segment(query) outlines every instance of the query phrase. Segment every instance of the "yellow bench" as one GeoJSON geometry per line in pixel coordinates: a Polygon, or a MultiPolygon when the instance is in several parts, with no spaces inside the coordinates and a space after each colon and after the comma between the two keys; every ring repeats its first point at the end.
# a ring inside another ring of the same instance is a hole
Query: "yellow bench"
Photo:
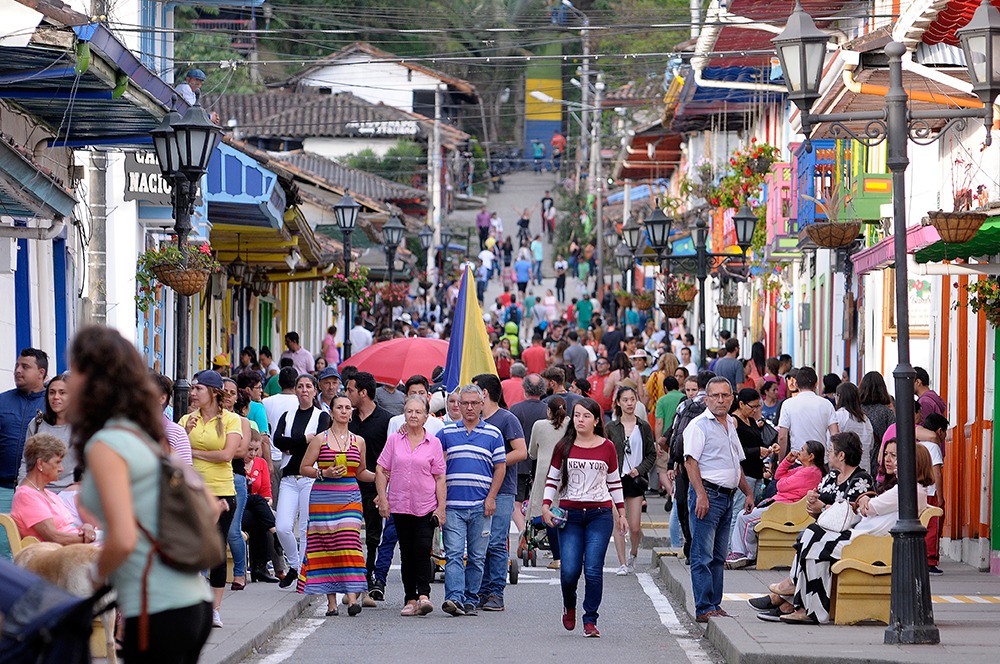
{"type": "MultiPolygon", "coordinates": [[[[889,619],[892,564],[892,536],[861,535],[844,547],[841,559],[832,565],[833,579],[830,614],[832,623],[850,625],[865,621],[875,621],[887,625],[889,619]]],[[[920,514],[920,521],[926,528],[931,518],[944,515],[939,507],[928,507],[920,514]]]]}
{"type": "Polygon", "coordinates": [[[753,527],[758,539],[758,545],[756,569],[761,570],[790,567],[794,556],[793,546],[800,532],[813,522],[814,518],[806,511],[805,498],[795,503],[773,503],[763,512],[760,522],[753,527]]]}

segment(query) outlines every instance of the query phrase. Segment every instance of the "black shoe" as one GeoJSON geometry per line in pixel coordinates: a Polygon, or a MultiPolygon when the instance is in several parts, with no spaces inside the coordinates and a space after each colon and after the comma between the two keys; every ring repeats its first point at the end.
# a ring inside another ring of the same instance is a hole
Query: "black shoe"
{"type": "Polygon", "coordinates": [[[280,583],[280,579],[268,572],[266,568],[252,569],[250,575],[252,582],[277,583],[280,583]]]}
{"type": "Polygon", "coordinates": [[[287,588],[297,581],[298,571],[295,569],[290,568],[285,574],[284,578],[281,579],[278,584],[280,588],[287,588]]]}
{"type": "Polygon", "coordinates": [[[928,571],[930,575],[939,576],[944,574],[943,570],[942,570],[937,566],[929,566],[928,571]]]}
{"type": "Polygon", "coordinates": [[[666,512],[670,512],[672,510],[673,504],[673,499],[671,496],[667,496],[664,504],[664,508],[666,512]]]}
{"type": "Polygon", "coordinates": [[[478,612],[477,608],[474,604],[470,603],[465,603],[463,609],[465,616],[474,617],[478,616],[478,612]]]}
{"type": "Polygon", "coordinates": [[[462,605],[456,601],[450,600],[446,600],[442,606],[442,610],[447,614],[457,617],[466,615],[462,605]]]}
{"type": "Polygon", "coordinates": [[[778,605],[773,604],[769,595],[764,595],[766,596],[755,597],[748,600],[749,605],[757,611],[768,611],[779,608],[781,604],[780,601],[778,605]]]}
{"type": "Polygon", "coordinates": [[[770,622],[782,622],[781,617],[782,615],[789,615],[782,612],[780,608],[773,608],[758,613],[757,618],[763,621],[770,622]]]}
{"type": "Polygon", "coordinates": [[[376,601],[384,601],[385,593],[385,583],[382,581],[375,581],[372,588],[369,592],[369,596],[376,601]]]}
{"type": "Polygon", "coordinates": [[[362,605],[360,601],[358,601],[349,605],[348,610],[348,615],[352,617],[359,615],[362,611],[362,605]]]}

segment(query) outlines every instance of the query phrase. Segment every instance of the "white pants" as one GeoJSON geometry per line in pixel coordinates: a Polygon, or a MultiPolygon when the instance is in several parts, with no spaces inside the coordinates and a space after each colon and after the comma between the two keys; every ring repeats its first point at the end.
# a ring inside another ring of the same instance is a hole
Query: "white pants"
{"type": "Polygon", "coordinates": [[[276,514],[276,529],[279,541],[284,551],[285,560],[290,569],[300,570],[301,566],[301,558],[306,548],[310,492],[315,479],[302,476],[293,476],[281,478],[276,514]],[[295,533],[296,517],[298,521],[298,541],[296,541],[295,533]]]}

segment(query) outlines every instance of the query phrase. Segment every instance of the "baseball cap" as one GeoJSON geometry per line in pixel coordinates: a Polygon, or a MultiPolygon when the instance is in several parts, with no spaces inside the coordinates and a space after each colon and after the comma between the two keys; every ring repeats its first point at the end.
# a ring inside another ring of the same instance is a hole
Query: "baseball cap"
{"type": "Polygon", "coordinates": [[[229,367],[230,361],[228,355],[224,353],[220,353],[213,358],[212,362],[213,366],[229,367]]]}
{"type": "Polygon", "coordinates": [[[629,356],[630,359],[634,359],[639,358],[644,359],[648,359],[646,352],[642,349],[638,349],[635,353],[629,356]]]}
{"type": "Polygon", "coordinates": [[[341,379],[339,372],[333,367],[327,367],[322,370],[317,377],[319,381],[332,378],[341,379]]]}
{"type": "Polygon", "coordinates": [[[221,376],[218,372],[211,370],[204,370],[195,375],[193,384],[202,385],[214,389],[222,390],[223,386],[223,381],[221,376]]]}
{"type": "Polygon", "coordinates": [[[205,73],[201,69],[195,68],[190,70],[189,70],[185,76],[185,78],[192,78],[203,81],[207,78],[205,73]]]}

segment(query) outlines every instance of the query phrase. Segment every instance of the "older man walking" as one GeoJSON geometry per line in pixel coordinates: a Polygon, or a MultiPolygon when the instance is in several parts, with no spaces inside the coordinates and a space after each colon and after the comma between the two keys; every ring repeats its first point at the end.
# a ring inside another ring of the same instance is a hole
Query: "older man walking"
{"type": "Polygon", "coordinates": [[[717,375],[708,382],[705,400],[708,409],[691,421],[684,431],[685,466],[689,479],[688,501],[691,529],[690,567],[697,622],[707,622],[712,617],[725,617],[729,615],[722,608],[724,565],[729,543],[733,496],[738,489],[744,492],[746,509],[753,509],[753,498],[740,464],[745,456],[736,431],[736,421],[728,414],[734,395],[730,380],[717,375]]]}

